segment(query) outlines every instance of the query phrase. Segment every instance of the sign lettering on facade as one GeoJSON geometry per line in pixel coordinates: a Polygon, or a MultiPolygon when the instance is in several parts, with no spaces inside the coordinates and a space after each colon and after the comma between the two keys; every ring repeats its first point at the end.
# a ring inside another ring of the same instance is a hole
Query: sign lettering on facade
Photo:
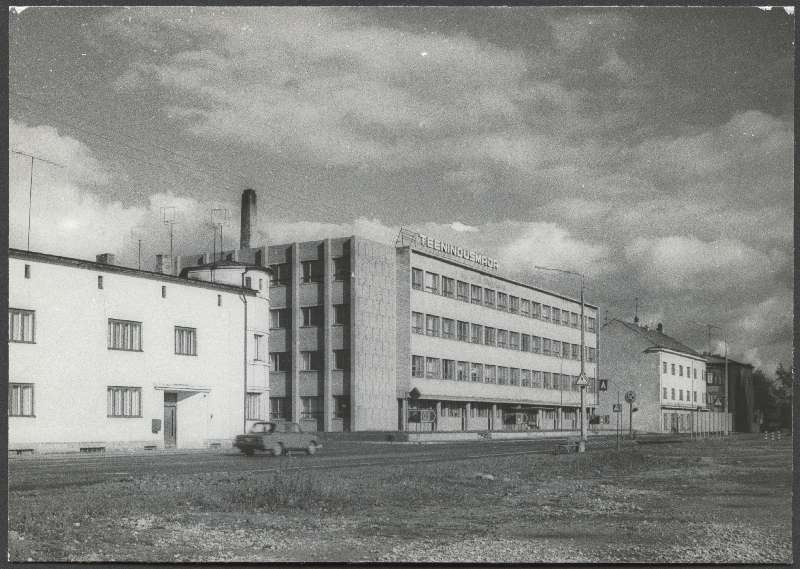
{"type": "Polygon", "coordinates": [[[499,270],[499,261],[475,251],[438,240],[423,234],[417,234],[417,241],[421,246],[471,262],[493,270],[499,270]]]}

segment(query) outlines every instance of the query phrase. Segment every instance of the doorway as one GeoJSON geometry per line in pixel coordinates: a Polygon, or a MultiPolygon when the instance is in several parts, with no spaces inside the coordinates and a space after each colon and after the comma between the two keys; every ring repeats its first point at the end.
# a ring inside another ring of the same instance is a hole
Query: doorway
{"type": "Polygon", "coordinates": [[[172,448],[176,447],[177,431],[177,392],[164,392],[164,444],[165,448],[172,448]]]}

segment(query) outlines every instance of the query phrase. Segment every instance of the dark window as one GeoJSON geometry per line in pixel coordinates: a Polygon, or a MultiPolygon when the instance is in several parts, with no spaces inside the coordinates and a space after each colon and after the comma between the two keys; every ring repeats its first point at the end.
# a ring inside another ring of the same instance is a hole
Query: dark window
{"type": "Polygon", "coordinates": [[[442,295],[451,298],[455,297],[455,283],[454,279],[442,276],[442,295]]]}
{"type": "Polygon", "coordinates": [[[276,286],[285,285],[290,282],[290,267],[289,263],[282,263],[280,264],[274,264],[270,266],[272,272],[271,277],[270,286],[276,286]]]}
{"type": "Polygon", "coordinates": [[[423,290],[423,273],[422,269],[412,268],[412,288],[419,290],[423,290]]]}
{"type": "Polygon", "coordinates": [[[274,329],[283,328],[288,328],[290,324],[290,313],[288,309],[285,308],[281,309],[274,309],[270,310],[270,327],[274,329]]]}
{"type": "Polygon", "coordinates": [[[333,350],[334,358],[334,364],[333,369],[338,370],[345,370],[349,369],[350,355],[349,350],[345,349],[340,349],[338,350],[333,350]]]}
{"type": "Polygon", "coordinates": [[[424,334],[424,314],[417,312],[412,312],[412,332],[419,334],[424,334]]]}
{"type": "Polygon", "coordinates": [[[447,318],[442,318],[442,338],[453,339],[455,335],[455,321],[447,318]]]}
{"type": "Polygon", "coordinates": [[[338,304],[334,306],[334,325],[348,325],[350,320],[350,308],[349,304],[338,304]]]}
{"type": "Polygon", "coordinates": [[[412,366],[411,373],[412,377],[424,377],[424,357],[420,356],[412,355],[412,366]]]}
{"type": "Polygon", "coordinates": [[[333,265],[334,279],[339,281],[346,280],[350,277],[350,261],[349,257],[339,257],[337,258],[333,258],[333,265]]]}
{"type": "Polygon", "coordinates": [[[167,294],[167,290],[165,285],[164,287],[162,284],[161,290],[161,294],[162,298],[166,298],[167,294]]]}
{"type": "Polygon", "coordinates": [[[290,352],[270,352],[270,371],[286,372],[290,371],[290,352]]]}
{"type": "Polygon", "coordinates": [[[288,398],[284,397],[270,397],[270,420],[283,420],[288,419],[288,398]]]}
{"type": "Polygon", "coordinates": [[[303,281],[305,283],[314,283],[322,281],[322,263],[318,260],[302,261],[303,281]]]}
{"type": "Polygon", "coordinates": [[[24,278],[29,279],[31,274],[30,267],[30,265],[29,264],[25,264],[24,267],[24,278]]]}
{"type": "Polygon", "coordinates": [[[464,302],[470,302],[469,295],[469,284],[465,282],[461,281],[457,281],[457,299],[464,302]]]}
{"type": "Polygon", "coordinates": [[[99,275],[97,277],[97,285],[98,289],[103,289],[103,276],[99,275]]]}
{"type": "Polygon", "coordinates": [[[483,300],[482,289],[480,286],[475,285],[471,285],[471,302],[474,304],[482,304],[483,300]]]}
{"type": "Polygon", "coordinates": [[[302,351],[301,354],[302,371],[316,371],[322,369],[322,353],[318,351],[302,351]]]}
{"type": "Polygon", "coordinates": [[[302,307],[303,322],[302,326],[322,326],[324,315],[322,306],[302,307]]]}
{"type": "Polygon", "coordinates": [[[334,396],[334,419],[339,419],[346,420],[349,416],[349,396],[334,396]]]}

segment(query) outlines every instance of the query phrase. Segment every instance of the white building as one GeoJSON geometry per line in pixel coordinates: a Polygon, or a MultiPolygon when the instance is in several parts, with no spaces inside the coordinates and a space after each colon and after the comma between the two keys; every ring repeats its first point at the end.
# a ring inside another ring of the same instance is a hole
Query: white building
{"type": "Polygon", "coordinates": [[[9,450],[19,452],[96,450],[119,447],[129,448],[202,447],[227,444],[253,420],[268,418],[269,379],[268,375],[269,269],[232,262],[186,269],[181,277],[114,266],[112,256],[102,256],[104,263],[9,249],[9,450]]]}

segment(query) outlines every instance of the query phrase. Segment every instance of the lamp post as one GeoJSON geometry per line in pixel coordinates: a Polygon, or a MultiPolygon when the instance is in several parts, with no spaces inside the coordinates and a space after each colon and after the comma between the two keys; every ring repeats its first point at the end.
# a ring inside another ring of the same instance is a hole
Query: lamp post
{"type": "Polygon", "coordinates": [[[578,380],[580,389],[580,437],[578,445],[578,452],[585,452],[586,446],[587,433],[585,415],[585,389],[587,381],[585,370],[585,307],[584,298],[585,278],[584,274],[572,271],[555,268],[539,266],[535,266],[536,269],[562,273],[580,277],[581,281],[580,295],[581,311],[580,323],[581,339],[580,359],[581,369],[580,375],[578,380]]]}

